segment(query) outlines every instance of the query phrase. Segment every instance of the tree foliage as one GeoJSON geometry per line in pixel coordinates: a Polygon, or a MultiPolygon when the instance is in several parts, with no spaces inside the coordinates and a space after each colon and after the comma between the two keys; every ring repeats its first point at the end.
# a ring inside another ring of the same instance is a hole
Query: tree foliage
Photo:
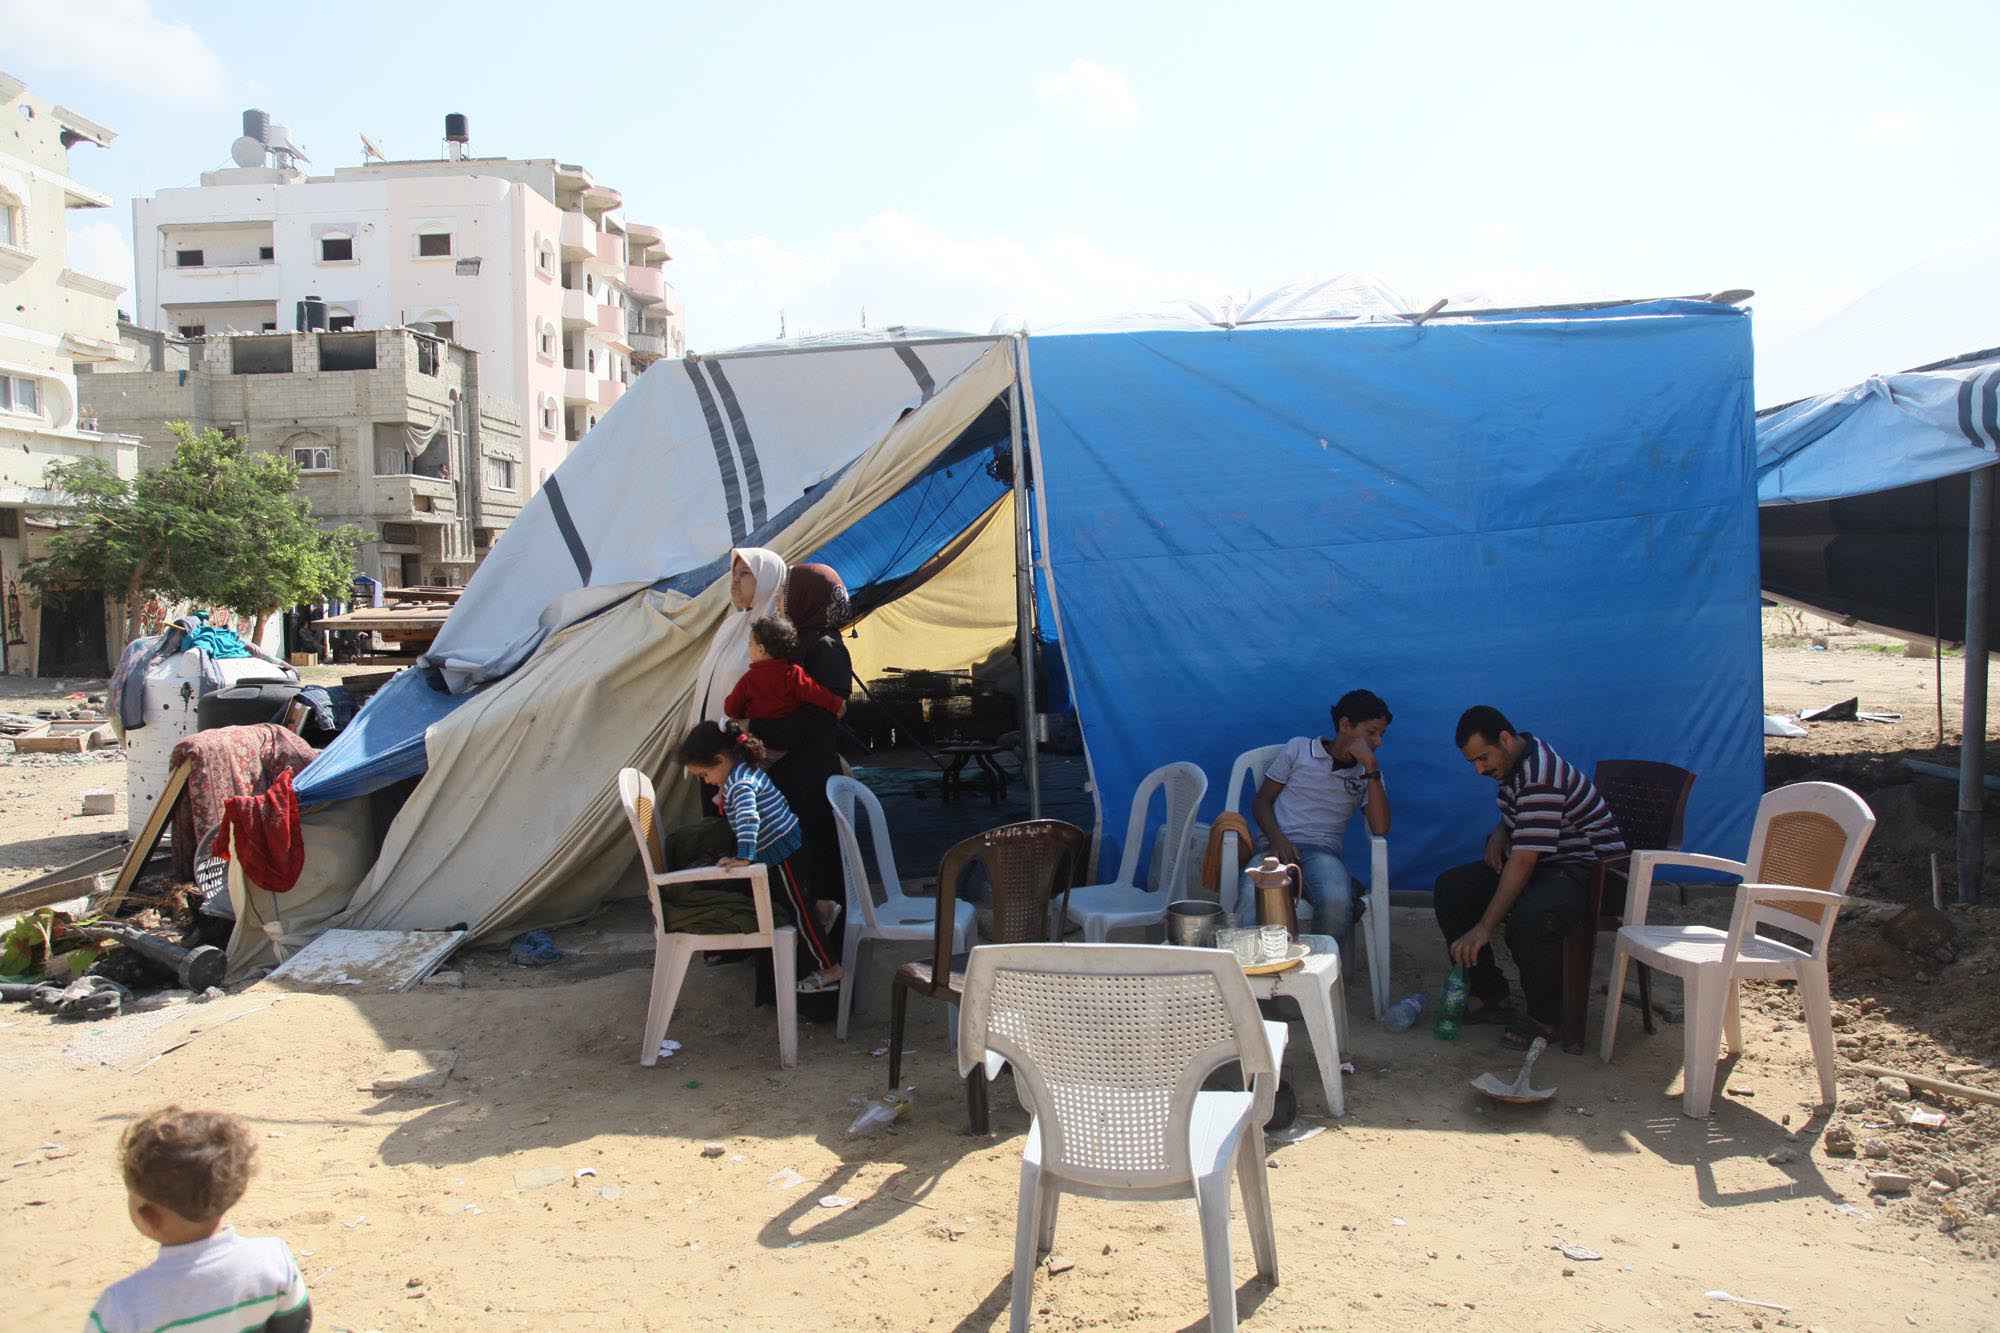
{"type": "Polygon", "coordinates": [[[136,622],[139,604],[148,595],[226,607],[261,618],[280,607],[342,596],[352,582],[355,551],[366,533],[352,526],[329,529],[314,524],[309,503],[297,490],[298,469],[288,458],[251,450],[245,442],[212,429],[197,432],[185,423],[172,423],[176,441],[173,458],[127,482],[99,459],[50,464],[46,482],[70,504],[42,557],[25,565],[22,576],[39,589],[84,586],[127,601],[128,621],[136,622]]]}

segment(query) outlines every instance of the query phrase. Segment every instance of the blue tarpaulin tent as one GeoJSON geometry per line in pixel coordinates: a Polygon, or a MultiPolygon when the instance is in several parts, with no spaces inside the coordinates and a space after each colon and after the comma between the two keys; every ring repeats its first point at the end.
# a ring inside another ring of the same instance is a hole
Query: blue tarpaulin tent
{"type": "Polygon", "coordinates": [[[1697,771],[1688,843],[1740,853],[1763,782],[1749,321],[1741,310],[1690,300],[1435,319],[1379,319],[777,349],[654,366],[529,505],[477,575],[432,654],[457,696],[418,681],[370,705],[407,720],[359,729],[300,779],[303,800],[344,796],[416,770],[407,726],[432,723],[422,756],[432,771],[389,834],[345,924],[368,926],[471,920],[477,934],[573,914],[607,890],[631,855],[607,785],[626,762],[657,772],[685,708],[688,652],[722,613],[714,577],[730,545],[770,544],[789,560],[828,559],[858,588],[907,575],[1005,491],[1002,477],[964,461],[1006,438],[1008,392],[1024,387],[1038,589],[1072,689],[1102,813],[1103,865],[1116,866],[1127,803],[1144,773],[1172,759],[1199,761],[1218,793],[1232,756],[1249,747],[1325,729],[1329,702],[1355,685],[1382,693],[1397,715],[1382,756],[1394,804],[1394,885],[1425,889],[1439,868],[1474,857],[1494,819],[1493,790],[1453,749],[1455,717],[1470,703],[1494,703],[1580,764],[1611,756],[1665,759],[1697,771]],[[588,689],[591,709],[560,702],[588,689]]]}

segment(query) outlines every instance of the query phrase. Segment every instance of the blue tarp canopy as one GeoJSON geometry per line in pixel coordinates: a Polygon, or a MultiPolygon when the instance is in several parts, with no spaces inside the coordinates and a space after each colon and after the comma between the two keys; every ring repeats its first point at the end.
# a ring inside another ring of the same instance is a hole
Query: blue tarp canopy
{"type": "Polygon", "coordinates": [[[1808,503],[1868,494],[1931,481],[1992,465],[2000,445],[2000,350],[1973,354],[1936,367],[1872,378],[1848,388],[1767,411],[1757,419],[1758,502],[1763,505],[1808,503]]]}

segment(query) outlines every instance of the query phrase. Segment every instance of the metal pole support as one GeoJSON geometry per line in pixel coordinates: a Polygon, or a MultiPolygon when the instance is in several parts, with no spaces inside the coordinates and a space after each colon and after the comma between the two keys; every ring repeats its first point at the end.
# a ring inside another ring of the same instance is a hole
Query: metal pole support
{"type": "Polygon", "coordinates": [[[1018,334],[1013,338],[1014,377],[1009,396],[1010,435],[1014,512],[1017,613],[1017,653],[1021,673],[1019,696],[1025,777],[1030,819],[1040,818],[1040,780],[1038,758],[1038,703],[1035,687],[1036,661],[1034,570],[1029,506],[1028,459],[1024,437],[1022,370],[1024,337],[1018,334]]]}
{"type": "Polygon", "coordinates": [[[1987,681],[1989,664],[1988,615],[1995,480],[1995,469],[1991,466],[1969,473],[1970,497],[1968,516],[1964,673],[1957,825],[1958,902],[1970,905],[1980,900],[1984,861],[1984,767],[1987,725],[1987,681]]]}

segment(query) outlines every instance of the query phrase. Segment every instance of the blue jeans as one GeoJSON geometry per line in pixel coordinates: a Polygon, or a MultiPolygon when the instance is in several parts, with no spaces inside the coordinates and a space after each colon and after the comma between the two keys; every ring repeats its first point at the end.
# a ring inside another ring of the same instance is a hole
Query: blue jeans
{"type": "MultiPolygon", "coordinates": [[[[1304,900],[1299,911],[1301,933],[1317,933],[1335,938],[1344,957],[1348,950],[1353,912],[1351,878],[1338,849],[1324,845],[1296,843],[1304,886],[1304,900]]],[[[1238,906],[1238,920],[1241,925],[1256,925],[1256,902],[1254,886],[1247,873],[1242,878],[1238,906]]]]}

